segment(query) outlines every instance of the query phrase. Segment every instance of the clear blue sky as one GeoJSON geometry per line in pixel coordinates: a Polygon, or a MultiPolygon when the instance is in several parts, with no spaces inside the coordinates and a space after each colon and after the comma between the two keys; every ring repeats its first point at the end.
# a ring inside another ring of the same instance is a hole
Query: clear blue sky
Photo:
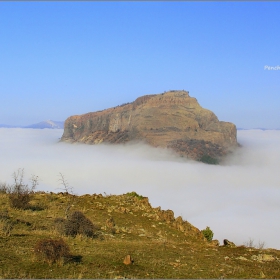
{"type": "Polygon", "coordinates": [[[19,2],[0,2],[0,94],[1,98],[0,123],[26,125],[48,119],[57,120],[65,120],[69,115],[81,114],[114,106],[135,100],[138,96],[163,92],[172,89],[184,89],[190,91],[190,95],[197,98],[200,105],[213,111],[220,120],[231,121],[239,127],[250,128],[257,127],[280,128],[280,70],[264,70],[265,66],[280,66],[280,2],[111,2],[19,2]]]}

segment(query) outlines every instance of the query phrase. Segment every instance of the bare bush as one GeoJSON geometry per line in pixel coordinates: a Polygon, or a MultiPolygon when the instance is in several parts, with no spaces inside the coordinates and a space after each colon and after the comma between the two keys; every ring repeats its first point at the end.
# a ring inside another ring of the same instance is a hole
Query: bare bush
{"type": "Polygon", "coordinates": [[[249,239],[247,242],[244,242],[244,245],[247,247],[260,249],[264,249],[265,247],[265,242],[263,241],[259,241],[257,245],[254,243],[254,239],[250,238],[249,239]]]}
{"type": "Polygon", "coordinates": [[[90,237],[92,237],[94,235],[95,227],[93,223],[81,212],[79,211],[74,211],[69,217],[65,224],[65,230],[67,235],[75,236],[78,234],[84,235],[90,237]]]}
{"type": "Polygon", "coordinates": [[[60,178],[59,180],[60,184],[64,187],[60,188],[68,195],[68,199],[66,205],[65,212],[65,216],[68,220],[69,211],[72,206],[75,199],[75,196],[73,192],[73,187],[69,186],[68,182],[65,177],[62,173],[59,173],[60,178]]]}
{"type": "Polygon", "coordinates": [[[89,237],[93,237],[95,233],[96,229],[96,228],[89,218],[87,218],[83,213],[79,211],[75,211],[69,215],[67,219],[59,218],[55,219],[55,229],[61,234],[65,234],[65,235],[74,237],[79,234],[89,237]]]}
{"type": "Polygon", "coordinates": [[[249,240],[245,242],[244,243],[245,246],[248,247],[252,248],[255,247],[254,240],[255,239],[249,238],[249,240]]]}
{"type": "Polygon", "coordinates": [[[70,209],[73,205],[74,201],[76,197],[73,193],[73,187],[70,187],[67,181],[62,173],[59,173],[60,177],[59,181],[68,198],[66,203],[65,214],[65,219],[61,218],[55,219],[55,228],[59,233],[74,237],[79,234],[89,237],[93,237],[97,228],[94,225],[82,212],[78,211],[70,212],[70,209]]]}
{"type": "Polygon", "coordinates": [[[263,241],[259,241],[258,245],[258,249],[264,249],[265,247],[265,242],[263,241]]]}
{"type": "Polygon", "coordinates": [[[29,207],[29,203],[31,200],[35,189],[38,184],[38,176],[34,176],[34,174],[31,178],[31,186],[29,186],[23,182],[24,173],[24,169],[18,169],[18,171],[13,173],[14,184],[10,186],[9,186],[8,190],[10,206],[17,209],[28,209],[29,207]]]}
{"type": "Polygon", "coordinates": [[[8,191],[8,185],[5,183],[0,183],[0,193],[6,194],[8,191]]]}
{"type": "Polygon", "coordinates": [[[35,244],[34,251],[35,255],[39,261],[40,260],[45,261],[51,264],[57,262],[62,261],[65,256],[66,258],[70,256],[70,251],[69,246],[65,243],[63,239],[56,239],[58,240],[50,239],[42,239],[35,244]]]}

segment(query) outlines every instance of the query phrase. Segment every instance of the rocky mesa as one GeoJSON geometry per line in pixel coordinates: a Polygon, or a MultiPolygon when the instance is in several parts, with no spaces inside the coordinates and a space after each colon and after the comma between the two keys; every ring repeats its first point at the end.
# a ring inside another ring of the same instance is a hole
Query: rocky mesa
{"type": "Polygon", "coordinates": [[[214,113],[201,107],[195,98],[189,96],[189,91],[173,90],[161,94],[147,95],[137,98],[134,102],[111,108],[101,111],[78,115],[69,117],[65,122],[64,127],[64,131],[61,141],[69,142],[73,143],[78,142],[89,144],[112,143],[125,143],[129,141],[142,141],[156,147],[171,148],[181,156],[197,160],[209,159],[218,160],[237,147],[237,132],[236,127],[233,123],[220,121],[214,113]]]}

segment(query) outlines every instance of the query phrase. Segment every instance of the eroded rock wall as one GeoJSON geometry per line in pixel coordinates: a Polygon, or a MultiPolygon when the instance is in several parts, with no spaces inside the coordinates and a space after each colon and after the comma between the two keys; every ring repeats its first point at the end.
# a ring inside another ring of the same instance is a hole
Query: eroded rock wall
{"type": "Polygon", "coordinates": [[[98,144],[103,142],[114,143],[125,143],[132,140],[143,141],[153,146],[171,148],[179,154],[193,159],[198,160],[205,154],[214,158],[218,158],[222,157],[237,146],[236,126],[229,122],[219,121],[214,113],[201,107],[195,98],[190,97],[188,91],[171,91],[162,94],[152,95],[148,95],[137,98],[134,102],[97,112],[76,116],[71,116],[65,121],[64,132],[61,140],[68,142],[81,142],[89,144],[98,144]]]}

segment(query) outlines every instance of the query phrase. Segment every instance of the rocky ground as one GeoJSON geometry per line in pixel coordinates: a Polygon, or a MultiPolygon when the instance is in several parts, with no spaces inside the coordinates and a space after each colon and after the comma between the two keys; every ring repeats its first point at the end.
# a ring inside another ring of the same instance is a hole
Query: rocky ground
{"type": "Polygon", "coordinates": [[[180,217],[174,217],[173,211],[151,207],[147,198],[133,192],[122,195],[115,195],[99,194],[76,196],[66,193],[35,193],[27,209],[16,209],[10,206],[8,194],[0,193],[0,278],[106,278],[113,279],[136,278],[148,279],[153,278],[280,278],[280,251],[273,249],[260,249],[244,246],[235,246],[233,239],[220,245],[217,241],[207,242],[201,231],[180,217]],[[69,247],[71,254],[71,258],[64,258],[53,263],[36,257],[35,246],[38,242],[46,239],[57,240],[62,239],[69,247]],[[94,235],[88,236],[81,233],[74,236],[63,234],[58,226],[58,221],[66,220],[69,215],[77,210],[94,224],[94,235]]]}

